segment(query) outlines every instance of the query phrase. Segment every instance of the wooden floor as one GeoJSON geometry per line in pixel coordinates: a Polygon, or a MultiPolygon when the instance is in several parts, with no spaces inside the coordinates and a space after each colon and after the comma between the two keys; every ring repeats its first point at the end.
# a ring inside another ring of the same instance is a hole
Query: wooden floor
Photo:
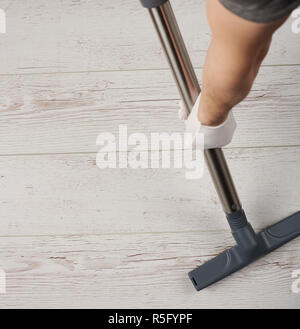
{"type": "MultiPolygon", "coordinates": [[[[292,293],[292,271],[300,268],[300,239],[295,240],[239,272],[199,293],[195,292],[187,277],[187,272],[234,244],[207,171],[201,181],[186,181],[183,169],[100,170],[96,165],[96,135],[105,131],[117,133],[119,124],[127,123],[130,132],[169,132],[182,130],[182,124],[177,118],[179,96],[147,12],[136,1],[114,0],[49,1],[45,0],[0,1],[0,8],[7,8],[7,34],[0,34],[0,214],[1,218],[0,245],[0,266],[6,273],[7,293],[0,295],[0,307],[61,307],[206,308],[215,307],[300,308],[300,294],[292,293]]],[[[283,28],[275,34],[271,50],[249,97],[234,110],[239,125],[234,141],[225,151],[245,209],[255,229],[259,230],[300,209],[300,79],[299,34],[292,34],[290,18],[283,28]]],[[[210,36],[205,16],[205,0],[173,0],[172,2],[199,78],[210,36]]]]}

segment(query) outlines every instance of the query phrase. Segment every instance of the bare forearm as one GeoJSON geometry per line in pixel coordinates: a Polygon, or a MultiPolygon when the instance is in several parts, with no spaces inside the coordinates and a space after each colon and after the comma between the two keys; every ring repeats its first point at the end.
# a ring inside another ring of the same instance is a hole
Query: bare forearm
{"type": "Polygon", "coordinates": [[[207,125],[216,126],[225,121],[229,112],[232,108],[246,97],[250,90],[263,60],[267,53],[270,45],[273,32],[284,22],[286,18],[280,20],[272,23],[266,24],[255,23],[247,21],[236,16],[223,7],[217,0],[207,0],[207,15],[212,33],[212,40],[209,47],[204,67],[202,80],[203,82],[201,99],[199,107],[198,118],[201,123],[207,125]]]}
{"type": "MultiPolygon", "coordinates": [[[[210,45],[205,64],[202,79],[203,83],[202,88],[202,93],[198,118],[203,124],[215,126],[221,124],[226,118],[230,110],[247,96],[251,88],[259,69],[261,62],[249,57],[243,57],[243,53],[237,53],[236,50],[221,43],[213,40],[210,45]]],[[[261,53],[257,50],[256,57],[261,53]]],[[[266,51],[261,49],[261,52],[266,51]]]]}

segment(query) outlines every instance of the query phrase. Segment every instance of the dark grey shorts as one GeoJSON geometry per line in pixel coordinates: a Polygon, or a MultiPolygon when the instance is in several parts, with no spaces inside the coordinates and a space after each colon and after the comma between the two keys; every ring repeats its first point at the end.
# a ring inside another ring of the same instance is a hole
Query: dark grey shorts
{"type": "Polygon", "coordinates": [[[296,8],[300,5],[300,0],[220,0],[221,3],[228,9],[235,14],[245,19],[255,22],[265,23],[273,21],[283,17],[287,15],[296,8]]]}

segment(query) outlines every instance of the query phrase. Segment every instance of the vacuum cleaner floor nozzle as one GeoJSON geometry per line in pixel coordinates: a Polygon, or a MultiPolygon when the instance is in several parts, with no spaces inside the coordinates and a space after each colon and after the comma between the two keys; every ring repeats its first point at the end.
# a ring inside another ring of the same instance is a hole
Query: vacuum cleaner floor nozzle
{"type": "Polygon", "coordinates": [[[195,288],[199,291],[220,280],[242,268],[248,265],[254,261],[280,247],[286,243],[300,235],[300,212],[298,212],[267,228],[256,235],[248,222],[247,225],[232,232],[238,244],[230,249],[225,251],[216,257],[190,272],[189,276],[195,288]]]}

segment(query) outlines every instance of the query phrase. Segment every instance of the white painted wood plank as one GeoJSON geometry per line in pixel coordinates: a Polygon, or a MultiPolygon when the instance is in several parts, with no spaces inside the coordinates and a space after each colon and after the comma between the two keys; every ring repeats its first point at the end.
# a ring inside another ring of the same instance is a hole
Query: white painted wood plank
{"type": "Polygon", "coordinates": [[[300,239],[295,240],[231,276],[197,294],[186,275],[190,270],[232,245],[232,240],[226,232],[196,232],[194,233],[184,233],[117,235],[18,237],[0,238],[1,258],[1,266],[7,273],[7,294],[0,297],[0,307],[53,308],[84,307],[101,308],[217,308],[244,307],[263,308],[299,308],[299,295],[292,293],[291,288],[293,280],[291,276],[292,271],[300,268],[300,239]]]}
{"type": "MultiPolygon", "coordinates": [[[[5,8],[11,3],[7,11],[7,33],[0,36],[0,70],[1,74],[74,71],[115,70],[166,68],[167,64],[162,51],[147,11],[137,1],[115,0],[84,0],[80,1],[42,0],[13,1],[9,0],[0,0],[0,8],[5,8]]],[[[172,3],[194,64],[202,67],[210,38],[210,34],[205,15],[205,1],[195,0],[185,1],[173,0],[172,3]]],[[[264,64],[299,64],[299,36],[291,31],[292,19],[290,19],[280,31],[275,35],[270,54],[264,64]]]]}
{"type": "MultiPolygon", "coordinates": [[[[185,180],[185,169],[99,169],[96,165],[96,154],[76,155],[20,156],[0,157],[0,200],[1,236],[76,234],[106,234],[113,233],[207,231],[228,230],[226,221],[207,171],[202,180],[190,181],[185,180]]],[[[242,149],[227,150],[226,155],[244,207],[255,229],[259,230],[295,212],[300,210],[300,197],[299,193],[300,181],[299,163],[300,159],[300,147],[288,148],[242,149]]]]}
{"type": "MultiPolygon", "coordinates": [[[[9,76],[0,80],[0,87],[3,92],[0,98],[0,154],[97,152],[96,139],[101,132],[118,133],[118,124],[127,123],[129,133],[136,132],[183,132],[183,124],[177,117],[179,94],[169,71],[153,71],[92,73],[70,74],[56,74],[9,76]]],[[[235,109],[238,128],[231,147],[244,147],[290,145],[300,145],[300,94],[299,89],[300,67],[263,67],[249,97],[235,109]]],[[[197,71],[200,78],[202,72],[197,71]]]]}

